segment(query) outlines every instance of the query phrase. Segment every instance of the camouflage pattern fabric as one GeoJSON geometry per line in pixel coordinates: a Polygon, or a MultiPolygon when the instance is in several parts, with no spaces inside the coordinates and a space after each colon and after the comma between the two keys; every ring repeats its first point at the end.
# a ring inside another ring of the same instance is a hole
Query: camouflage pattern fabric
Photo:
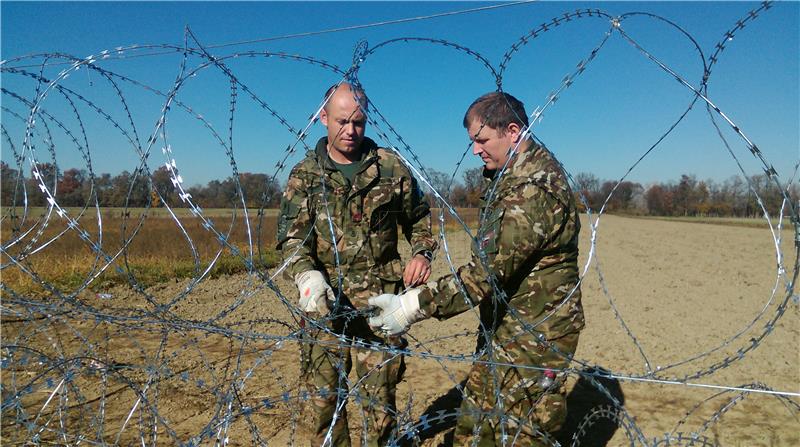
{"type": "Polygon", "coordinates": [[[491,348],[493,361],[522,366],[564,368],[577,345],[578,332],[585,326],[578,279],[578,236],[580,224],[574,198],[564,173],[550,152],[530,141],[528,147],[514,156],[503,176],[493,185],[494,171],[485,171],[486,182],[481,210],[481,221],[471,261],[456,271],[469,297],[462,295],[453,274],[429,283],[419,296],[421,309],[429,316],[445,319],[479,304],[481,323],[479,342],[480,358],[473,367],[468,380],[462,415],[457,425],[458,445],[471,444],[465,440],[476,434],[480,445],[512,445],[515,433],[520,433],[513,445],[534,445],[537,430],[548,432],[560,426],[565,416],[563,385],[541,389],[542,369],[511,367],[490,367],[480,359],[488,360],[486,347],[491,348]],[[502,425],[513,434],[503,442],[501,438],[502,425]],[[481,410],[495,409],[495,413],[477,417],[481,410]],[[481,255],[491,270],[484,270],[481,255]],[[505,298],[496,293],[495,287],[503,291],[505,298]],[[491,197],[486,197],[493,186],[495,190],[491,197]],[[547,347],[552,344],[561,354],[547,347]],[[501,418],[504,413],[512,419],[501,418]]]}
{"type": "MultiPolygon", "coordinates": [[[[334,313],[346,314],[348,310],[365,308],[369,297],[384,293],[398,293],[402,288],[403,267],[397,249],[399,226],[412,248],[412,256],[426,250],[435,251],[437,244],[431,233],[429,206],[410,171],[390,151],[380,148],[369,138],[363,139],[361,167],[352,184],[334,167],[327,154],[327,138],[322,138],[314,149],[291,171],[281,203],[281,213],[278,224],[277,247],[289,262],[286,272],[289,277],[308,270],[320,270],[338,295],[334,313]]],[[[355,356],[356,372],[359,377],[369,374],[357,396],[364,403],[369,402],[368,445],[384,445],[394,428],[394,396],[396,384],[402,379],[403,361],[401,357],[394,358],[380,369],[372,368],[390,357],[385,353],[341,346],[334,333],[395,347],[400,342],[398,337],[383,338],[373,333],[363,317],[349,319],[335,315],[329,327],[334,332],[310,331],[302,352],[309,388],[318,396],[313,403],[317,418],[315,443],[319,444],[325,437],[336,409],[336,390],[347,392],[346,382],[341,381],[339,371],[350,372],[351,354],[355,356]]],[[[349,445],[346,412],[341,412],[332,433],[335,446],[349,445]]]]}
{"type": "Polygon", "coordinates": [[[368,138],[364,138],[362,149],[365,153],[361,169],[352,186],[331,163],[326,152],[327,138],[321,138],[314,151],[309,151],[304,159],[291,171],[281,203],[281,213],[278,225],[277,247],[290,262],[287,272],[292,279],[297,273],[317,269],[326,274],[332,287],[341,289],[357,306],[366,304],[366,300],[377,293],[382,293],[381,282],[401,282],[403,270],[397,250],[398,224],[412,247],[412,256],[427,250],[434,251],[437,245],[430,231],[430,213],[429,206],[415,180],[406,167],[390,151],[379,148],[368,138]],[[341,279],[337,269],[336,254],[341,270],[341,279]]]}
{"type": "Polygon", "coordinates": [[[330,429],[332,446],[351,446],[347,425],[348,421],[346,407],[342,405],[332,430],[337,404],[348,398],[349,387],[347,377],[354,361],[359,384],[351,396],[361,406],[367,438],[365,445],[372,447],[384,446],[397,437],[395,416],[396,410],[396,386],[402,379],[405,369],[403,356],[391,354],[387,348],[404,348],[406,343],[402,337],[382,337],[374,334],[368,326],[365,318],[360,317],[353,319],[338,318],[331,321],[328,327],[332,332],[310,329],[307,334],[312,340],[304,344],[302,353],[308,363],[304,373],[306,382],[311,394],[311,402],[316,418],[314,424],[311,445],[322,446],[330,429]],[[337,333],[352,339],[356,338],[365,343],[383,347],[383,349],[367,349],[344,345],[337,333]]]}
{"type": "Polygon", "coordinates": [[[579,336],[577,332],[549,341],[547,346],[528,334],[503,345],[497,344],[497,337],[492,342],[495,362],[534,366],[536,368],[522,368],[503,365],[493,366],[487,362],[488,356],[483,354],[470,370],[465,387],[465,397],[462,403],[454,434],[454,446],[553,446],[552,434],[561,428],[566,418],[566,389],[563,375],[556,372],[568,367],[569,361],[561,353],[575,353],[579,336]]]}

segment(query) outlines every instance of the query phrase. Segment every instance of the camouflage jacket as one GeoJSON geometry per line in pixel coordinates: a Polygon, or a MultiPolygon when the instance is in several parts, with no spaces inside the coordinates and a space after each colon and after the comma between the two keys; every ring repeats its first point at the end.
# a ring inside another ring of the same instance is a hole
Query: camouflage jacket
{"type": "Polygon", "coordinates": [[[287,273],[292,277],[298,273],[313,269],[319,270],[328,275],[331,286],[342,289],[350,298],[366,298],[377,293],[383,293],[382,284],[401,282],[403,270],[397,248],[399,225],[412,247],[412,256],[426,250],[435,250],[437,244],[430,231],[430,209],[415,179],[397,157],[389,151],[378,147],[371,139],[365,138],[362,144],[363,161],[352,185],[333,165],[327,154],[327,138],[321,138],[314,151],[308,151],[304,159],[292,169],[281,202],[281,213],[278,224],[277,247],[289,262],[287,273]],[[341,286],[337,269],[337,254],[342,276],[341,286]]]}
{"type": "Polygon", "coordinates": [[[472,261],[456,270],[469,297],[464,298],[452,274],[428,284],[420,295],[420,307],[427,315],[442,319],[458,314],[480,302],[482,320],[490,317],[493,327],[499,326],[508,309],[495,292],[489,272],[484,269],[479,256],[484,255],[497,287],[505,292],[507,299],[519,318],[530,323],[539,323],[535,329],[551,338],[578,331],[585,325],[578,282],[578,238],[580,223],[574,198],[564,173],[552,154],[544,148],[532,143],[527,150],[517,154],[497,183],[491,197],[487,197],[493,185],[493,171],[484,171],[485,183],[481,206],[481,223],[474,243],[472,261]],[[571,292],[571,299],[553,312],[571,292]]]}

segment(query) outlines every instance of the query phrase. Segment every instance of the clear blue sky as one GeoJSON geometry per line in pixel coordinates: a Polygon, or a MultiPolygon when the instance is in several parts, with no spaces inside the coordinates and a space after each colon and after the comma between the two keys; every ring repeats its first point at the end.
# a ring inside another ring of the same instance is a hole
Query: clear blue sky
{"type": "MultiPolygon", "coordinates": [[[[121,46],[153,44],[182,44],[187,24],[205,46],[475,8],[497,3],[427,2],[168,3],[0,2],[2,17],[2,60],[39,53],[60,53],[84,57],[121,46]]],[[[572,174],[588,170],[603,179],[619,178],[688,106],[693,94],[652,63],[615,32],[594,60],[534,127],[534,132],[553,150],[572,174]]],[[[213,49],[216,57],[249,51],[287,52],[316,58],[348,68],[357,42],[365,39],[371,47],[397,37],[427,37],[455,42],[483,55],[497,68],[509,47],[530,30],[578,8],[597,8],[614,15],[636,11],[657,14],[678,24],[694,37],[708,59],[726,31],[760,4],[739,2],[604,2],[598,3],[542,2],[400,24],[213,49]]],[[[474,98],[496,87],[487,70],[462,52],[432,44],[402,43],[381,48],[363,63],[359,76],[371,99],[426,166],[450,174],[469,141],[460,123],[465,109],[474,98]]],[[[724,50],[710,77],[709,97],[753,140],[785,181],[800,158],[799,2],[780,2],[739,31],[724,50]]],[[[539,36],[513,56],[504,77],[504,89],[521,99],[531,113],[600,41],[611,26],[606,19],[588,18],[570,21],[539,36]]],[[[297,128],[304,128],[327,86],[339,80],[336,74],[318,67],[272,57],[241,57],[225,61],[243,83],[297,128]]],[[[680,127],[629,176],[642,183],[676,179],[684,172],[721,181],[739,171],[720,140],[704,108],[697,105],[680,127]]],[[[240,172],[272,172],[294,138],[239,88],[233,124],[233,149],[240,172]]],[[[199,122],[174,106],[167,118],[167,137],[185,181],[190,185],[227,177],[232,171],[221,145],[199,122]]],[[[703,63],[687,38],[654,18],[639,16],[622,20],[622,29],[695,86],[700,84],[703,63]]],[[[78,103],[95,172],[133,171],[138,158],[129,142],[92,108],[78,103]]],[[[227,141],[231,85],[219,69],[205,68],[186,81],[177,98],[202,114],[227,141]]],[[[164,91],[171,89],[182,62],[178,54],[136,57],[153,49],[125,51],[126,58],[96,62],[100,67],[164,91]]],[[[80,69],[60,84],[80,93],[122,124],[127,122],[125,111],[111,84],[92,71],[80,69]]],[[[129,83],[118,81],[142,141],[152,132],[164,99],[129,83]]],[[[41,105],[83,141],[77,119],[64,98],[52,91],[41,105]]],[[[61,168],[85,166],[69,136],[49,122],[61,168]]],[[[37,83],[17,74],[3,73],[2,87],[32,100],[37,83]]],[[[739,138],[724,125],[723,132],[749,175],[762,172],[739,138]]],[[[24,124],[5,109],[1,119],[17,150],[22,147],[24,124]]],[[[43,126],[37,123],[36,156],[48,162],[43,126]]],[[[27,117],[27,108],[5,93],[3,107],[27,117]]],[[[164,162],[159,141],[148,161],[153,169],[164,162]]],[[[2,137],[2,160],[12,162],[9,141],[2,137]]],[[[9,62],[4,66],[41,64],[42,57],[9,62]]],[[[65,66],[48,65],[44,76],[55,77],[65,66]]],[[[325,132],[318,123],[311,132],[310,145],[325,132]]],[[[190,56],[186,69],[193,70],[205,61],[190,56]]],[[[469,154],[465,167],[479,166],[479,160],[469,154]]],[[[288,159],[290,165],[299,160],[299,152],[288,159]]]]}

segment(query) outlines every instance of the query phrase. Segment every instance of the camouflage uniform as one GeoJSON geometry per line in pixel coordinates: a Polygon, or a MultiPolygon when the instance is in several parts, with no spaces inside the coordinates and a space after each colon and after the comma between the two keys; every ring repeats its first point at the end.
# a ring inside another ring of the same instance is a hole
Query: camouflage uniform
{"type": "MultiPolygon", "coordinates": [[[[281,204],[281,214],[278,225],[277,247],[289,262],[287,273],[292,277],[307,270],[319,270],[325,275],[338,297],[340,314],[367,306],[367,298],[383,292],[396,293],[402,290],[403,269],[397,249],[398,223],[412,247],[412,255],[437,248],[430,230],[430,209],[414,178],[396,156],[366,138],[362,142],[363,161],[352,185],[333,165],[327,154],[327,138],[323,138],[291,172],[281,204]],[[331,237],[331,224],[335,238],[331,237]]],[[[395,430],[395,387],[402,377],[404,369],[403,358],[381,351],[344,346],[335,333],[362,341],[398,347],[405,341],[400,337],[383,337],[372,332],[364,317],[334,315],[327,324],[332,334],[315,328],[308,331],[309,343],[304,344],[303,357],[306,379],[314,397],[313,404],[317,417],[313,444],[321,444],[328,432],[336,411],[337,393],[347,392],[346,376],[352,364],[349,351],[354,351],[357,376],[368,376],[357,386],[356,397],[363,407],[367,426],[368,445],[385,445],[395,430]]],[[[350,445],[346,413],[343,405],[331,433],[334,446],[350,445]]]]}
{"type": "Polygon", "coordinates": [[[563,377],[540,368],[564,369],[569,363],[568,359],[549,348],[548,344],[570,357],[576,349],[579,331],[585,326],[578,280],[578,236],[580,224],[573,196],[564,173],[550,152],[531,142],[527,150],[516,155],[499,181],[491,198],[487,197],[494,171],[485,171],[486,183],[481,205],[481,223],[477,239],[481,251],[473,250],[472,261],[457,271],[469,298],[465,299],[451,274],[425,287],[419,296],[420,308],[429,316],[445,319],[479,304],[482,329],[479,338],[479,358],[470,371],[455,433],[455,445],[541,445],[543,432],[549,433],[560,429],[566,415],[563,377]],[[501,300],[491,283],[490,274],[484,269],[479,257],[483,251],[497,287],[505,292],[506,300],[501,300]],[[540,369],[488,365],[482,361],[491,360],[504,364],[529,365],[540,369]],[[486,339],[490,342],[491,357],[487,354],[486,339]],[[571,293],[571,297],[563,306],[558,305],[571,293]]]}

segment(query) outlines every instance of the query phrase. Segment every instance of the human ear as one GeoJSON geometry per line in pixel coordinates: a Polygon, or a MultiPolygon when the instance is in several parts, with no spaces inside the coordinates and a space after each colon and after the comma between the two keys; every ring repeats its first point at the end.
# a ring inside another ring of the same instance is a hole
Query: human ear
{"type": "Polygon", "coordinates": [[[327,127],[328,125],[328,118],[327,111],[323,108],[319,115],[321,123],[325,126],[327,127]]]}
{"type": "Polygon", "coordinates": [[[513,123],[509,123],[506,129],[506,132],[510,134],[513,143],[515,144],[519,142],[521,134],[521,130],[520,126],[516,123],[511,122],[513,123]]]}

